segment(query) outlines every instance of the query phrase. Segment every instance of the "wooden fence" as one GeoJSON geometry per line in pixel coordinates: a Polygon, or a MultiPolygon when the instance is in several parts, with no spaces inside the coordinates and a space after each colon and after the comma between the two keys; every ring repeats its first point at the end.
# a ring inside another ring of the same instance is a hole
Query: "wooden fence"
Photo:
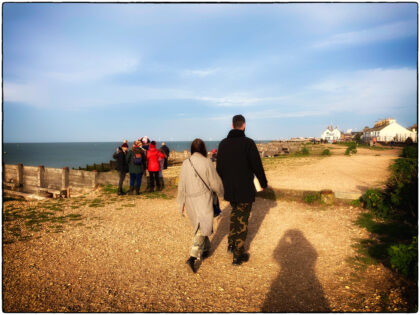
{"type": "MultiPolygon", "coordinates": [[[[89,191],[94,189],[99,185],[118,185],[119,179],[119,173],[115,170],[107,172],[88,171],[80,170],[73,170],[66,167],[61,169],[57,168],[47,168],[43,166],[25,166],[21,164],[13,165],[7,164],[3,164],[3,191],[5,194],[25,197],[25,194],[34,194],[42,196],[65,197],[69,197],[71,193],[80,193],[89,191]]],[[[166,185],[175,183],[176,178],[164,178],[166,185]]],[[[124,186],[129,186],[129,173],[124,180],[124,186]]],[[[147,180],[144,175],[142,178],[142,185],[145,185],[147,180]]]]}

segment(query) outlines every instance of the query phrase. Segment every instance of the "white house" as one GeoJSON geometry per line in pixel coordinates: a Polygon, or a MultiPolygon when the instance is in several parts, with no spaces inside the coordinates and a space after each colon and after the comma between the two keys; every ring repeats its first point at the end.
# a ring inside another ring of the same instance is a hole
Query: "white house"
{"type": "Polygon", "coordinates": [[[322,140],[326,140],[330,143],[332,143],[334,141],[339,141],[341,137],[341,133],[336,126],[335,130],[332,125],[330,127],[329,125],[323,133],[322,132],[321,138],[322,140]]]}
{"type": "Polygon", "coordinates": [[[389,142],[393,141],[398,142],[404,142],[410,136],[413,142],[417,142],[417,132],[409,130],[406,128],[398,124],[395,119],[390,118],[388,119],[381,120],[375,123],[373,128],[365,129],[363,132],[363,138],[366,142],[374,139],[372,138],[376,138],[376,141],[383,142],[389,142]]]}

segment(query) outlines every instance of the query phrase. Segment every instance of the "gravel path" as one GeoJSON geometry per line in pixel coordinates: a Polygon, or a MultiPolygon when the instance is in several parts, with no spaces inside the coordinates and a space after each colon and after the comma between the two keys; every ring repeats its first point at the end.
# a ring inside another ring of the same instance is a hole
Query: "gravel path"
{"type": "MultiPolygon", "coordinates": [[[[332,206],[314,206],[292,201],[257,199],[253,207],[246,246],[251,254],[250,261],[240,266],[232,266],[232,257],[226,252],[230,207],[227,202],[221,201],[222,214],[216,221],[215,232],[212,237],[212,255],[201,264],[197,274],[190,273],[185,264],[192,241],[192,230],[186,218],[180,216],[174,197],[177,189],[173,187],[160,194],[116,197],[112,194],[99,190],[85,196],[62,201],[32,202],[6,201],[3,210],[4,225],[3,236],[3,311],[8,312],[251,312],[273,311],[278,312],[379,311],[384,309],[380,298],[394,288],[390,272],[382,266],[371,266],[365,271],[357,271],[345,261],[355,253],[353,246],[355,239],[367,237],[366,232],[352,224],[361,210],[342,203],[332,206]],[[27,220],[16,216],[27,213],[29,207],[41,211],[55,207],[56,215],[71,218],[57,227],[47,221],[31,231],[27,220]],[[15,217],[10,217],[10,211],[14,211],[15,217]]],[[[394,306],[404,312],[404,303],[394,306]]]]}

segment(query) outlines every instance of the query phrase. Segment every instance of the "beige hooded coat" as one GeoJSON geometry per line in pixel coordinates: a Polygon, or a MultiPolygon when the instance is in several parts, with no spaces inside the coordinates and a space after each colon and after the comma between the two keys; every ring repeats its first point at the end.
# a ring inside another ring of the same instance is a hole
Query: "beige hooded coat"
{"type": "MultiPolygon", "coordinates": [[[[213,217],[214,219],[212,194],[200,178],[196,174],[188,159],[183,162],[181,169],[178,185],[178,194],[177,201],[180,207],[181,214],[184,206],[188,217],[194,229],[194,235],[199,227],[203,236],[210,236],[213,231],[213,217]]],[[[211,160],[197,152],[192,155],[190,159],[194,167],[201,177],[206,183],[208,187],[219,195],[223,195],[223,184],[211,160]]]]}

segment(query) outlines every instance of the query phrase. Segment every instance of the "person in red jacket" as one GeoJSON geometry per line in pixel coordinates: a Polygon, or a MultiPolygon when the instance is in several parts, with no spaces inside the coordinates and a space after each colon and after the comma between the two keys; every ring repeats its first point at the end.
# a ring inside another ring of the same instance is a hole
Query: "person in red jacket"
{"type": "Polygon", "coordinates": [[[148,152],[147,150],[148,169],[150,176],[150,183],[149,192],[153,192],[155,184],[153,183],[156,181],[157,190],[161,190],[161,185],[159,179],[159,173],[160,169],[159,158],[164,158],[164,154],[156,149],[156,143],[157,142],[153,141],[150,144],[148,152]]]}

